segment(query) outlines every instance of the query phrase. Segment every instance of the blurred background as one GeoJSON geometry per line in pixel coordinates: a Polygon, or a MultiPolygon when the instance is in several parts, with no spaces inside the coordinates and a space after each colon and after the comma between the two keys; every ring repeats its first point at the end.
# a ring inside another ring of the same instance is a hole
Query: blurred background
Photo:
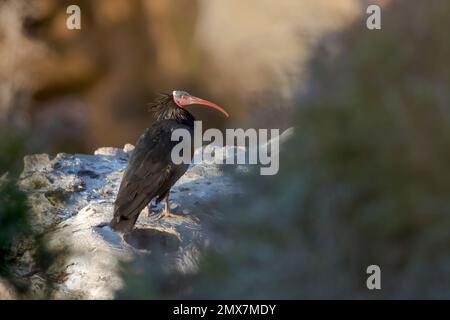
{"type": "MultiPolygon", "coordinates": [[[[244,200],[223,199],[223,208],[229,213],[217,228],[222,247],[204,255],[198,275],[171,275],[153,265],[145,265],[145,273],[134,273],[131,266],[125,273],[128,285],[117,295],[121,298],[450,298],[450,166],[450,75],[448,30],[450,3],[446,0],[415,1],[311,0],[194,0],[4,1],[0,2],[0,122],[3,130],[0,159],[4,168],[19,168],[23,152],[91,152],[101,146],[121,146],[136,139],[152,120],[145,107],[158,93],[180,88],[213,101],[227,109],[232,116],[227,124],[211,110],[190,108],[205,126],[280,128],[295,126],[295,133],[280,155],[280,173],[274,177],[248,176],[242,182],[248,191],[244,200]],[[69,4],[79,4],[82,9],[82,31],[70,31],[65,28],[66,9],[69,4]],[[382,30],[372,32],[366,28],[366,8],[369,3],[382,5],[382,30]],[[366,266],[379,264],[382,274],[382,291],[368,291],[365,286],[366,266]]],[[[19,206],[3,197],[0,210],[19,206]]]]}
{"type": "MultiPolygon", "coordinates": [[[[101,146],[122,146],[126,143],[134,143],[153,118],[147,112],[147,105],[160,93],[180,89],[215,102],[230,112],[231,125],[262,127],[286,127],[292,111],[291,96],[303,88],[305,65],[315,44],[328,33],[338,30],[357,16],[366,13],[361,0],[346,0],[335,2],[324,0],[315,1],[231,0],[128,0],[71,1],[51,0],[2,0],[0,4],[0,125],[29,135],[28,145],[38,152],[91,152],[101,146]],[[66,29],[67,7],[75,3],[81,7],[82,30],[70,30],[66,29]]],[[[223,119],[210,110],[192,107],[192,112],[203,121],[205,127],[224,127],[223,119]]]]}

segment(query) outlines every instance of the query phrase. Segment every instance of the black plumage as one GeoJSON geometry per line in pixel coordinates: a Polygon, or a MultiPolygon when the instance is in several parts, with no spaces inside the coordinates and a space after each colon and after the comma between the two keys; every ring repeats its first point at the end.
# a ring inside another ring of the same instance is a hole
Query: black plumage
{"type": "Polygon", "coordinates": [[[171,134],[174,129],[184,128],[190,131],[193,138],[194,117],[185,109],[180,107],[175,103],[172,95],[163,95],[149,106],[154,113],[156,120],[144,133],[137,142],[121,182],[114,209],[114,216],[109,226],[120,232],[127,232],[132,229],[139,215],[152,199],[156,198],[157,203],[166,198],[166,208],[164,212],[168,212],[168,196],[171,188],[181,176],[185,173],[189,166],[188,164],[175,165],[171,159],[171,151],[178,141],[171,141],[171,134]]]}

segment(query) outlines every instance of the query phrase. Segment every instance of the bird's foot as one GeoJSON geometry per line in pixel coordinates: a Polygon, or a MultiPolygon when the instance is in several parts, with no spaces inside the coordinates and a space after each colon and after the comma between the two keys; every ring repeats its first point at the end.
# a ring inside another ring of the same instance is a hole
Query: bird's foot
{"type": "Polygon", "coordinates": [[[177,216],[177,215],[173,213],[169,210],[163,210],[161,213],[161,218],[176,218],[177,216]]]}
{"type": "Polygon", "coordinates": [[[147,217],[151,220],[149,221],[158,221],[162,218],[162,214],[158,213],[154,213],[150,215],[147,217]]]}
{"type": "Polygon", "coordinates": [[[145,213],[147,217],[147,218],[153,221],[157,221],[161,219],[162,215],[161,214],[154,211],[148,206],[143,210],[144,215],[145,213]]]}

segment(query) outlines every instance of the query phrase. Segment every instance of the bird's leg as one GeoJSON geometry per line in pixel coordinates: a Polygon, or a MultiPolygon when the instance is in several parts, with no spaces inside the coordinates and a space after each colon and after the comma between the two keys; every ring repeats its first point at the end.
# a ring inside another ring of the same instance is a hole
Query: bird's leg
{"type": "Polygon", "coordinates": [[[143,213],[149,217],[152,215],[152,211],[149,207],[149,205],[148,205],[142,210],[142,214],[143,213]]]}
{"type": "Polygon", "coordinates": [[[143,212],[146,213],[148,218],[151,218],[151,220],[158,220],[162,218],[162,213],[160,214],[158,214],[154,211],[153,210],[151,202],[146,206],[146,207],[143,212]]]}
{"type": "Polygon", "coordinates": [[[143,213],[147,215],[147,217],[151,218],[157,216],[158,216],[153,210],[152,205],[151,207],[151,203],[150,203],[144,208],[143,213]]]}
{"type": "Polygon", "coordinates": [[[162,215],[162,217],[167,217],[171,215],[170,210],[169,196],[169,192],[168,192],[164,199],[165,203],[165,205],[162,215]]]}

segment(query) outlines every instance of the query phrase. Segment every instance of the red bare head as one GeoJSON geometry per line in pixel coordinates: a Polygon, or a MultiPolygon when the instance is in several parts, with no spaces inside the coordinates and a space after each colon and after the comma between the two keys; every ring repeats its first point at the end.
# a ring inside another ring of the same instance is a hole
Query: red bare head
{"type": "Polygon", "coordinates": [[[175,103],[181,108],[183,108],[189,105],[196,104],[208,106],[213,108],[221,112],[227,117],[229,117],[229,114],[223,109],[217,105],[209,101],[193,96],[188,93],[184,91],[175,90],[174,92],[173,90],[173,98],[175,103]]]}

